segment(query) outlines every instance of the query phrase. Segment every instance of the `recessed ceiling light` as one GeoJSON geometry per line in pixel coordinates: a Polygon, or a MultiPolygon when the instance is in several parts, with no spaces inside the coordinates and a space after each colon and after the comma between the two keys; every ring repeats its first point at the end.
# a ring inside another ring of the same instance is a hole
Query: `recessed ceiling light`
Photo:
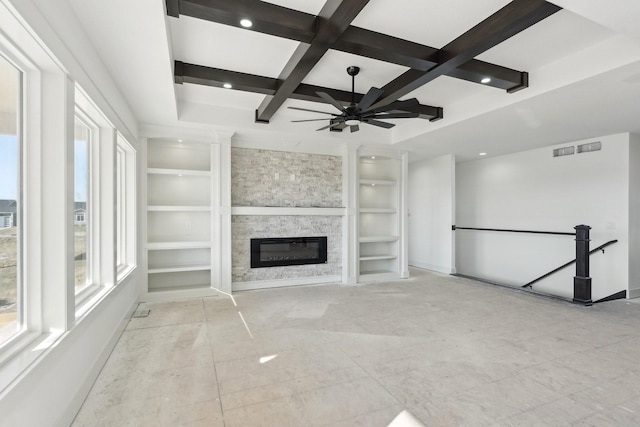
{"type": "Polygon", "coordinates": [[[478,154],[481,156],[485,156],[488,154],[486,152],[482,152],[478,154]]]}
{"type": "Polygon", "coordinates": [[[178,139],[178,143],[179,141],[180,143],[184,141],[182,139],[178,139]]]}
{"type": "Polygon", "coordinates": [[[240,25],[246,28],[248,28],[252,27],[253,24],[251,20],[245,18],[245,19],[240,20],[240,25]]]}
{"type": "Polygon", "coordinates": [[[376,157],[375,156],[371,156],[371,159],[375,159],[376,157]]]}
{"type": "Polygon", "coordinates": [[[490,83],[491,82],[491,78],[487,77],[486,77],[481,80],[481,83],[486,84],[490,83]]]}
{"type": "Polygon", "coordinates": [[[229,83],[225,83],[224,82],[223,87],[227,89],[231,89],[233,86],[229,83]]]}

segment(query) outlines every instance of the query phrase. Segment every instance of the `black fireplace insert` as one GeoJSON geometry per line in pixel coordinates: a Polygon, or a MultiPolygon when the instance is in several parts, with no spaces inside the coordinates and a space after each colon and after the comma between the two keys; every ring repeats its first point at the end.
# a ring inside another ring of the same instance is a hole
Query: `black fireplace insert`
{"type": "Polygon", "coordinates": [[[321,264],[327,262],[327,237],[294,237],[290,238],[269,238],[251,239],[251,268],[312,264],[321,264]]]}

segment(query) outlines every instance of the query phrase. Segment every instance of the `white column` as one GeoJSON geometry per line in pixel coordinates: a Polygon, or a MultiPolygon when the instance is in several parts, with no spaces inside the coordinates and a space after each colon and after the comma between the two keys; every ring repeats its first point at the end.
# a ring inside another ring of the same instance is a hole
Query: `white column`
{"type": "Polygon", "coordinates": [[[99,247],[93,249],[98,251],[100,258],[99,262],[100,268],[98,280],[108,286],[113,286],[116,282],[117,258],[116,219],[117,211],[116,188],[116,133],[114,129],[101,126],[98,148],[99,154],[98,158],[100,179],[99,180],[99,191],[100,203],[99,228],[100,236],[97,243],[99,247]]]}
{"type": "Polygon", "coordinates": [[[345,215],[343,216],[342,239],[342,284],[354,284],[358,281],[359,259],[358,221],[359,215],[358,216],[359,203],[358,197],[359,179],[359,163],[358,146],[345,146],[343,157],[343,168],[342,172],[343,178],[343,205],[345,208],[345,215]]]}
{"type": "Polygon", "coordinates": [[[408,207],[407,198],[408,176],[408,153],[404,152],[401,156],[400,161],[400,177],[398,185],[399,193],[399,225],[400,239],[398,243],[399,245],[399,270],[401,278],[409,278],[408,261],[408,207]]]}
{"type": "MultiPolygon", "coordinates": [[[[41,115],[41,175],[42,203],[39,214],[41,218],[41,265],[42,299],[48,302],[44,305],[43,316],[44,324],[49,330],[66,331],[74,324],[75,314],[74,262],[73,208],[74,160],[74,83],[63,74],[43,73],[42,98],[42,106],[48,113],[41,115]]],[[[27,207],[28,212],[32,207],[27,207]]]]}
{"type": "Polygon", "coordinates": [[[212,230],[214,234],[212,238],[212,287],[222,292],[232,294],[232,247],[231,224],[231,140],[234,133],[218,133],[218,142],[212,151],[212,192],[212,230]]]}

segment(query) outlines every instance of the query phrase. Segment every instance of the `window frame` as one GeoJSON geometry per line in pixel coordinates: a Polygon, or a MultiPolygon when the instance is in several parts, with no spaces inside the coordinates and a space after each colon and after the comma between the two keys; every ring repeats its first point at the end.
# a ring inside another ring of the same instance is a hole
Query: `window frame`
{"type": "MultiPolygon", "coordinates": [[[[87,250],[87,263],[86,270],[87,282],[81,290],[75,292],[75,274],[73,284],[77,310],[99,291],[102,286],[100,282],[100,250],[96,243],[100,240],[96,238],[100,230],[99,213],[100,208],[99,185],[99,158],[96,144],[100,143],[99,139],[100,127],[84,109],[76,103],[74,115],[74,127],[77,120],[90,130],[87,146],[87,166],[88,170],[87,195],[85,218],[87,225],[87,240],[86,244],[87,250]]],[[[75,225],[75,201],[74,199],[73,213],[75,225]]],[[[71,181],[72,190],[75,190],[75,183],[71,181]]]]}
{"type": "Polygon", "coordinates": [[[117,209],[116,214],[116,273],[117,283],[122,282],[136,267],[137,257],[136,240],[137,232],[136,209],[137,203],[136,152],[132,145],[126,140],[122,134],[118,133],[116,145],[116,157],[115,161],[117,209]]]}
{"type": "Polygon", "coordinates": [[[24,249],[25,229],[23,224],[25,169],[25,148],[24,127],[25,129],[27,95],[26,88],[27,64],[7,49],[5,45],[6,41],[0,38],[0,57],[19,72],[17,88],[18,98],[16,107],[16,133],[17,171],[16,208],[15,219],[17,223],[16,253],[17,257],[16,280],[16,316],[17,326],[15,332],[8,334],[0,333],[0,355],[8,348],[22,341],[29,331],[29,311],[26,284],[24,271],[26,258],[24,249]]]}

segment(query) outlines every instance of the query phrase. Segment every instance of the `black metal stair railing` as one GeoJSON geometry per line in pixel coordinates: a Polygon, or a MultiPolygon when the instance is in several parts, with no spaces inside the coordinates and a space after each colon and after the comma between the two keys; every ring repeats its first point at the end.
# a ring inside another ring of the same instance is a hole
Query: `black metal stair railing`
{"type": "MultiPolygon", "coordinates": [[[[576,264],[576,273],[574,277],[574,289],[572,302],[587,305],[592,305],[592,280],[590,276],[589,256],[601,250],[604,254],[604,248],[618,242],[618,240],[612,240],[603,244],[593,250],[589,250],[590,234],[591,227],[586,225],[579,225],[574,227],[575,232],[538,231],[532,230],[498,229],[492,228],[461,227],[454,225],[452,227],[452,231],[461,230],[486,231],[537,234],[575,236],[576,246],[576,258],[564,264],[521,286],[522,290],[533,290],[532,285],[548,277],[573,264],[576,264]]],[[[597,301],[596,302],[606,301],[626,297],[626,291],[622,291],[615,294],[597,301]]],[[[493,283],[482,279],[457,274],[460,276],[467,277],[489,283],[493,283]]],[[[554,295],[546,295],[556,298],[554,295]]]]}
{"type": "MultiPolygon", "coordinates": [[[[578,258],[576,258],[544,274],[521,286],[521,287],[526,288],[531,288],[533,284],[534,284],[556,273],[565,268],[570,266],[576,262],[578,258]]],[[[609,246],[618,242],[618,240],[616,239],[607,242],[589,251],[589,256],[601,250],[604,254],[604,249],[609,246]]]]}

